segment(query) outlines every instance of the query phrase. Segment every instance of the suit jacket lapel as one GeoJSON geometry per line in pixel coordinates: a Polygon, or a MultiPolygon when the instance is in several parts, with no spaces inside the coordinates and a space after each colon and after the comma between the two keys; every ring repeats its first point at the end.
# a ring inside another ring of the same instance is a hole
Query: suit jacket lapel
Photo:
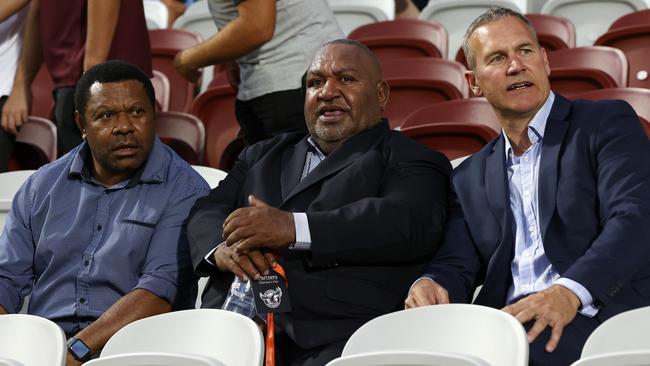
{"type": "MultiPolygon", "coordinates": [[[[300,180],[306,154],[306,150],[300,152],[297,148],[290,159],[291,162],[287,168],[293,170],[283,174],[295,174],[295,169],[299,170],[298,175],[299,182],[285,195],[285,184],[283,179],[283,204],[287,201],[306,189],[324,179],[332,175],[361,158],[370,148],[380,140],[382,135],[387,135],[390,131],[387,121],[383,121],[376,126],[368,130],[362,132],[349,138],[337,149],[333,152],[306,176],[304,179],[300,180]],[[297,160],[302,159],[301,165],[293,160],[297,160]]],[[[287,179],[287,187],[292,181],[291,179],[287,179]]]]}
{"type": "Polygon", "coordinates": [[[505,135],[502,133],[493,148],[491,155],[486,159],[485,176],[485,184],[488,203],[491,209],[500,225],[502,234],[506,232],[505,228],[507,213],[507,209],[509,209],[507,195],[507,183],[505,167],[505,135]]]}
{"type": "Polygon", "coordinates": [[[477,303],[499,308],[504,304],[510,280],[510,263],[512,259],[513,247],[513,235],[510,221],[508,187],[505,165],[505,137],[502,133],[493,148],[491,155],[486,159],[485,182],[488,203],[501,228],[501,238],[499,238],[499,244],[489,261],[483,288],[476,300],[477,303]]]}
{"type": "Polygon", "coordinates": [[[286,149],[283,153],[281,171],[281,188],[282,200],[285,200],[300,181],[306,158],[309,143],[307,139],[309,134],[290,149],[286,149]]]}
{"type": "Polygon", "coordinates": [[[542,151],[539,171],[538,190],[538,203],[540,219],[540,226],[541,234],[544,235],[556,206],[556,198],[559,166],[558,161],[559,155],[569,124],[565,119],[568,113],[570,106],[570,102],[564,98],[556,94],[556,98],[547,121],[542,144],[542,151]]]}

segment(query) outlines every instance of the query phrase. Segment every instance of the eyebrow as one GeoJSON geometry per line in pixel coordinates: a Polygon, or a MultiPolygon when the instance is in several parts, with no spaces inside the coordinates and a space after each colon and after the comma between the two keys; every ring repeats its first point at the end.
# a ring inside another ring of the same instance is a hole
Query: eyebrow
{"type": "MultiPolygon", "coordinates": [[[[354,73],[360,71],[356,68],[352,67],[344,67],[346,68],[342,68],[334,69],[333,72],[334,75],[338,75],[348,73],[354,73]]],[[[314,75],[318,76],[322,76],[323,74],[322,72],[317,69],[309,69],[307,73],[307,77],[314,76],[314,75]]]]}
{"type": "MultiPolygon", "coordinates": [[[[500,48],[488,54],[484,57],[484,60],[488,60],[489,59],[493,56],[504,52],[502,48],[500,48]]],[[[534,43],[532,43],[527,41],[517,45],[516,49],[520,49],[524,47],[534,46],[534,43]]]]}

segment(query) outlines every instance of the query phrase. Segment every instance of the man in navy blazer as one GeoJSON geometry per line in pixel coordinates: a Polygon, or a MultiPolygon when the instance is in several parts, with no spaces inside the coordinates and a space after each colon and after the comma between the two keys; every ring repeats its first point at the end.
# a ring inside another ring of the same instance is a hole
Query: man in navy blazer
{"type": "Polygon", "coordinates": [[[548,76],[550,71],[544,49],[540,48],[530,22],[522,15],[506,9],[492,9],[476,19],[467,32],[464,48],[470,68],[466,76],[474,93],[487,98],[501,123],[503,133],[459,166],[452,175],[452,197],[443,243],[421,279],[414,283],[405,302],[407,308],[447,302],[469,302],[476,286],[483,285],[474,303],[500,308],[516,317],[527,328],[530,345],[530,365],[567,365],[578,358],[586,338],[601,322],[618,313],[650,304],[650,145],[631,106],[621,101],[570,101],[550,91],[548,76]]]}
{"type": "Polygon", "coordinates": [[[392,130],[380,115],[388,97],[388,84],[381,80],[380,64],[370,50],[354,40],[337,40],[327,44],[319,50],[306,75],[305,116],[309,133],[284,134],[246,148],[225,180],[207,196],[197,202],[190,215],[187,229],[195,270],[202,275],[211,275],[203,297],[204,307],[221,307],[234,276],[257,279],[276,260],[285,268],[291,312],[276,314],[276,343],[279,365],[303,365],[320,366],[340,355],[346,340],[360,326],[374,317],[400,309],[410,285],[421,273],[441,239],[447,206],[449,163],[444,156],[392,130]]]}

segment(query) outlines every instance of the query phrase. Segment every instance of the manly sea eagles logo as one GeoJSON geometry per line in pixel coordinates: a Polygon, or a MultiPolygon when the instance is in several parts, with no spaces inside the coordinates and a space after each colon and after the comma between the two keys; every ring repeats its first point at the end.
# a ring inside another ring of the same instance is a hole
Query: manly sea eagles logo
{"type": "Polygon", "coordinates": [[[270,289],[264,292],[259,294],[260,298],[263,300],[264,304],[270,308],[276,308],[281,304],[282,291],[280,287],[276,287],[276,289],[270,289]]]}

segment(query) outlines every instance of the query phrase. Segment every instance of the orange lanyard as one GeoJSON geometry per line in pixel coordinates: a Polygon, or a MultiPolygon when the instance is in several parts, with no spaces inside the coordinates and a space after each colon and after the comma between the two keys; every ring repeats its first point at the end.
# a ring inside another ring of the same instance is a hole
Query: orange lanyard
{"type": "MultiPolygon", "coordinates": [[[[265,366],[275,366],[275,349],[274,326],[274,313],[267,313],[266,317],[267,323],[266,343],[265,356],[265,366]]],[[[286,280],[286,276],[285,272],[283,268],[279,263],[272,267],[272,268],[286,280]]],[[[288,288],[288,282],[286,282],[287,286],[288,288]]]]}

